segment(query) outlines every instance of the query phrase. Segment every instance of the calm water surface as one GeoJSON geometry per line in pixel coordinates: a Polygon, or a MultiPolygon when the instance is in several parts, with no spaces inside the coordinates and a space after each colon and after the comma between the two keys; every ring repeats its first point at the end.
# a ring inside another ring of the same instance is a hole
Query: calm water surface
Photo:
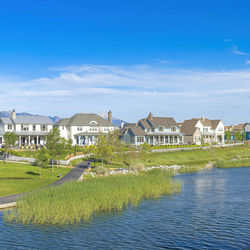
{"type": "Polygon", "coordinates": [[[89,223],[84,223],[77,225],[60,227],[23,225],[19,224],[7,223],[0,213],[0,249],[7,249],[130,249],[160,249],[164,248],[187,249],[250,249],[250,168],[236,168],[232,169],[214,169],[192,174],[180,175],[174,178],[182,183],[182,189],[180,193],[172,196],[165,196],[157,200],[144,200],[136,209],[132,208],[118,214],[98,216],[89,223]]]}

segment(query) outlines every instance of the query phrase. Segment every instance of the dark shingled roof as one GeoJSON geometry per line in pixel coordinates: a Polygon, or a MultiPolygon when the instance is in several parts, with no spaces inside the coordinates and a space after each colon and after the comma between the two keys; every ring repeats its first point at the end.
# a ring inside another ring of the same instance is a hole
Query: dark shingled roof
{"type": "Polygon", "coordinates": [[[136,126],[136,123],[126,123],[122,129],[120,130],[120,134],[123,135],[127,132],[128,129],[136,126]]]}
{"type": "Polygon", "coordinates": [[[138,121],[142,124],[142,125],[144,128],[149,129],[150,127],[149,122],[148,124],[147,119],[142,119],[138,121]]]}

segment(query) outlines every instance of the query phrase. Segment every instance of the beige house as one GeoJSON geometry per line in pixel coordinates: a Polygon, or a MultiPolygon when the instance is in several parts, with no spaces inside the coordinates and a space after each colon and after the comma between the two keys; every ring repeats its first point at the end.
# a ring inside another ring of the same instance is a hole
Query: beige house
{"type": "Polygon", "coordinates": [[[220,120],[211,120],[204,117],[200,118],[194,118],[190,120],[185,120],[181,127],[181,131],[184,135],[184,143],[187,144],[195,144],[200,145],[203,143],[208,143],[212,144],[213,143],[224,144],[224,131],[225,131],[223,122],[220,120]]]}

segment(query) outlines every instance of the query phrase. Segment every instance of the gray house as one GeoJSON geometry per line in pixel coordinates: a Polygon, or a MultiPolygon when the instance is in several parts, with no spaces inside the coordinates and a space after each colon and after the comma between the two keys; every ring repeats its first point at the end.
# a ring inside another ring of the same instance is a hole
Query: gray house
{"type": "Polygon", "coordinates": [[[173,118],[169,117],[154,117],[151,112],[148,117],[139,120],[136,124],[128,126],[126,129],[122,128],[120,129],[123,134],[123,139],[126,143],[130,143],[136,145],[140,145],[145,142],[151,145],[157,146],[162,145],[177,145],[183,143],[183,137],[180,131],[179,126],[173,118]]]}

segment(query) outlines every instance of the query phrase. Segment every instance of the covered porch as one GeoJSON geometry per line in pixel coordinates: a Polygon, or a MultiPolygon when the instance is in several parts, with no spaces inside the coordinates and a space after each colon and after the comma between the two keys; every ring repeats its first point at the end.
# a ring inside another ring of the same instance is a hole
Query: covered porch
{"type": "Polygon", "coordinates": [[[98,136],[102,133],[94,132],[92,133],[80,133],[75,135],[75,137],[76,145],[80,146],[95,145],[98,139],[98,136]]]}
{"type": "Polygon", "coordinates": [[[146,139],[147,143],[154,146],[167,145],[180,145],[178,144],[183,143],[183,138],[182,134],[163,134],[156,135],[152,134],[153,135],[146,135],[146,139]]]}
{"type": "Polygon", "coordinates": [[[46,143],[46,139],[47,133],[42,133],[43,132],[39,133],[34,133],[30,134],[22,133],[17,133],[18,139],[18,147],[25,146],[34,146],[45,145],[46,143]]]}

